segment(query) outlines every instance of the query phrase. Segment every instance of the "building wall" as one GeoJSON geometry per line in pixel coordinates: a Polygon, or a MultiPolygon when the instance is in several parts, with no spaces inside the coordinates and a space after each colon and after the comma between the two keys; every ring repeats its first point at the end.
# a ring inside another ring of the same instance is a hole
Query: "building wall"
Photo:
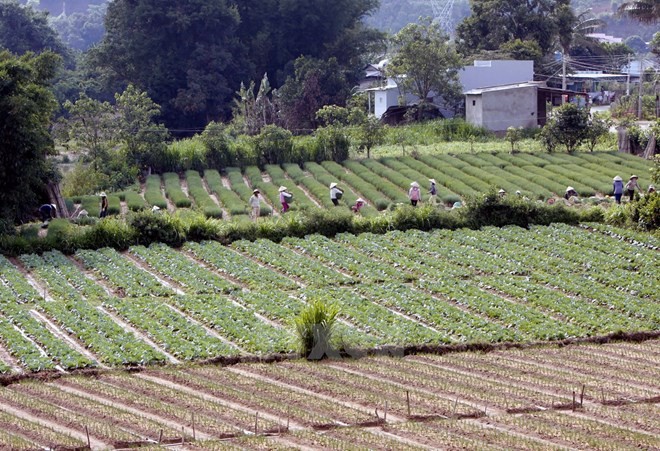
{"type": "Polygon", "coordinates": [[[486,128],[495,131],[503,131],[510,127],[516,127],[531,128],[537,126],[537,87],[533,86],[528,86],[509,90],[486,91],[482,96],[482,105],[483,123],[486,128]]]}
{"type": "Polygon", "coordinates": [[[503,60],[495,60],[491,61],[475,61],[474,66],[465,66],[462,71],[459,71],[459,79],[462,85],[464,92],[474,89],[510,84],[527,82],[534,80],[534,72],[533,61],[503,60]]]}
{"type": "Polygon", "coordinates": [[[478,94],[466,94],[466,120],[470,123],[481,126],[493,131],[504,131],[509,127],[518,127],[529,128],[536,127],[538,122],[537,99],[537,86],[525,86],[506,89],[488,91],[478,94]]]}

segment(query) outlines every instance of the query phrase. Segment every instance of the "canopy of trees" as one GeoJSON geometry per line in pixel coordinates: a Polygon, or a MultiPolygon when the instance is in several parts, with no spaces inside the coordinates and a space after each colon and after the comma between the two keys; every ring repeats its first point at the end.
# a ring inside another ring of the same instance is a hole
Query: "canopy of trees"
{"type": "Polygon", "coordinates": [[[37,56],[28,53],[20,57],[13,56],[7,51],[1,51],[0,56],[0,222],[5,221],[10,224],[30,215],[38,203],[45,184],[53,173],[46,160],[47,155],[54,152],[54,145],[49,130],[51,116],[57,105],[49,87],[49,82],[53,77],[60,61],[60,57],[48,51],[37,56]]]}

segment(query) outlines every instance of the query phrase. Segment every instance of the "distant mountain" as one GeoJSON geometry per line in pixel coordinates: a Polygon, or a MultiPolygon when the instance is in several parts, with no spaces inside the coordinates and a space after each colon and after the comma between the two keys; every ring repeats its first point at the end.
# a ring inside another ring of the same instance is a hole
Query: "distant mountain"
{"type": "MultiPolygon", "coordinates": [[[[48,11],[52,16],[57,16],[65,12],[69,14],[76,12],[83,12],[87,11],[89,5],[99,5],[107,2],[110,0],[41,0],[35,3],[38,3],[38,9],[48,11]]],[[[26,0],[19,0],[19,3],[24,4],[29,2],[26,0]]]]}

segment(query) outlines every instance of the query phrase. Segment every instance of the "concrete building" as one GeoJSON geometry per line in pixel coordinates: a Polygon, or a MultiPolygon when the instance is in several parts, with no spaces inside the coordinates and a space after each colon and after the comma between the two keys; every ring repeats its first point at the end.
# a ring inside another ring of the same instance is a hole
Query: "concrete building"
{"type": "Polygon", "coordinates": [[[499,132],[505,131],[509,127],[532,128],[545,125],[549,106],[558,106],[567,101],[571,102],[585,103],[586,94],[573,91],[564,91],[560,89],[547,87],[546,82],[525,82],[470,90],[466,92],[466,121],[472,124],[484,127],[492,131],[499,132]]]}
{"type": "MultiPolygon", "coordinates": [[[[533,61],[501,60],[486,61],[477,59],[472,66],[466,66],[458,73],[463,92],[478,88],[503,84],[522,83],[533,79],[533,61]]],[[[419,101],[418,97],[408,93],[403,93],[399,88],[395,80],[382,78],[382,85],[365,89],[369,94],[370,103],[373,98],[373,111],[376,117],[380,119],[388,108],[403,104],[408,105],[419,101]]],[[[366,76],[377,77],[376,70],[383,74],[387,61],[382,61],[376,65],[369,65],[366,70],[366,76]]],[[[449,111],[443,111],[443,103],[441,95],[431,94],[431,98],[445,116],[450,116],[449,111]]]]}

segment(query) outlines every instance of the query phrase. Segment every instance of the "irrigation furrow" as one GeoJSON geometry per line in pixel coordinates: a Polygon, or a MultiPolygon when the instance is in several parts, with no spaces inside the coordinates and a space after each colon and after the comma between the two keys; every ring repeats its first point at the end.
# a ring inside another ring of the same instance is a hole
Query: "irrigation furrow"
{"type": "MultiPolygon", "coordinates": [[[[76,439],[86,443],[88,442],[87,435],[83,432],[37,416],[30,413],[6,404],[0,402],[0,409],[22,419],[39,424],[63,434],[67,434],[76,439]]],[[[92,449],[106,449],[110,447],[110,443],[105,443],[97,438],[90,434],[89,441],[92,449]]]]}
{"type": "Polygon", "coordinates": [[[12,257],[8,258],[8,259],[15,268],[25,277],[27,281],[45,301],[50,302],[54,302],[54,300],[48,293],[48,289],[40,284],[29,272],[21,263],[18,259],[12,257]]]}
{"type": "MultiPolygon", "coordinates": [[[[234,367],[228,367],[227,370],[241,375],[266,382],[283,388],[310,396],[310,398],[319,398],[368,414],[374,414],[374,410],[361,404],[348,401],[344,401],[321,393],[318,393],[299,387],[265,376],[234,367]]],[[[395,422],[401,422],[405,421],[405,418],[390,414],[388,414],[388,418],[391,418],[395,422]]]]}
{"type": "Polygon", "coordinates": [[[98,277],[91,271],[85,268],[83,264],[77,259],[73,256],[67,256],[65,257],[74,264],[85,277],[93,282],[99,286],[105,291],[108,296],[113,297],[119,297],[112,287],[108,286],[105,281],[98,277]]]}
{"type": "MultiPolygon", "coordinates": [[[[233,409],[248,413],[252,415],[258,414],[265,419],[278,423],[282,422],[282,418],[265,412],[256,410],[238,403],[226,400],[180,384],[147,374],[136,374],[137,377],[165,386],[184,393],[187,393],[224,406],[233,409]]],[[[306,427],[294,421],[289,420],[289,430],[304,430],[306,427]]]]}

